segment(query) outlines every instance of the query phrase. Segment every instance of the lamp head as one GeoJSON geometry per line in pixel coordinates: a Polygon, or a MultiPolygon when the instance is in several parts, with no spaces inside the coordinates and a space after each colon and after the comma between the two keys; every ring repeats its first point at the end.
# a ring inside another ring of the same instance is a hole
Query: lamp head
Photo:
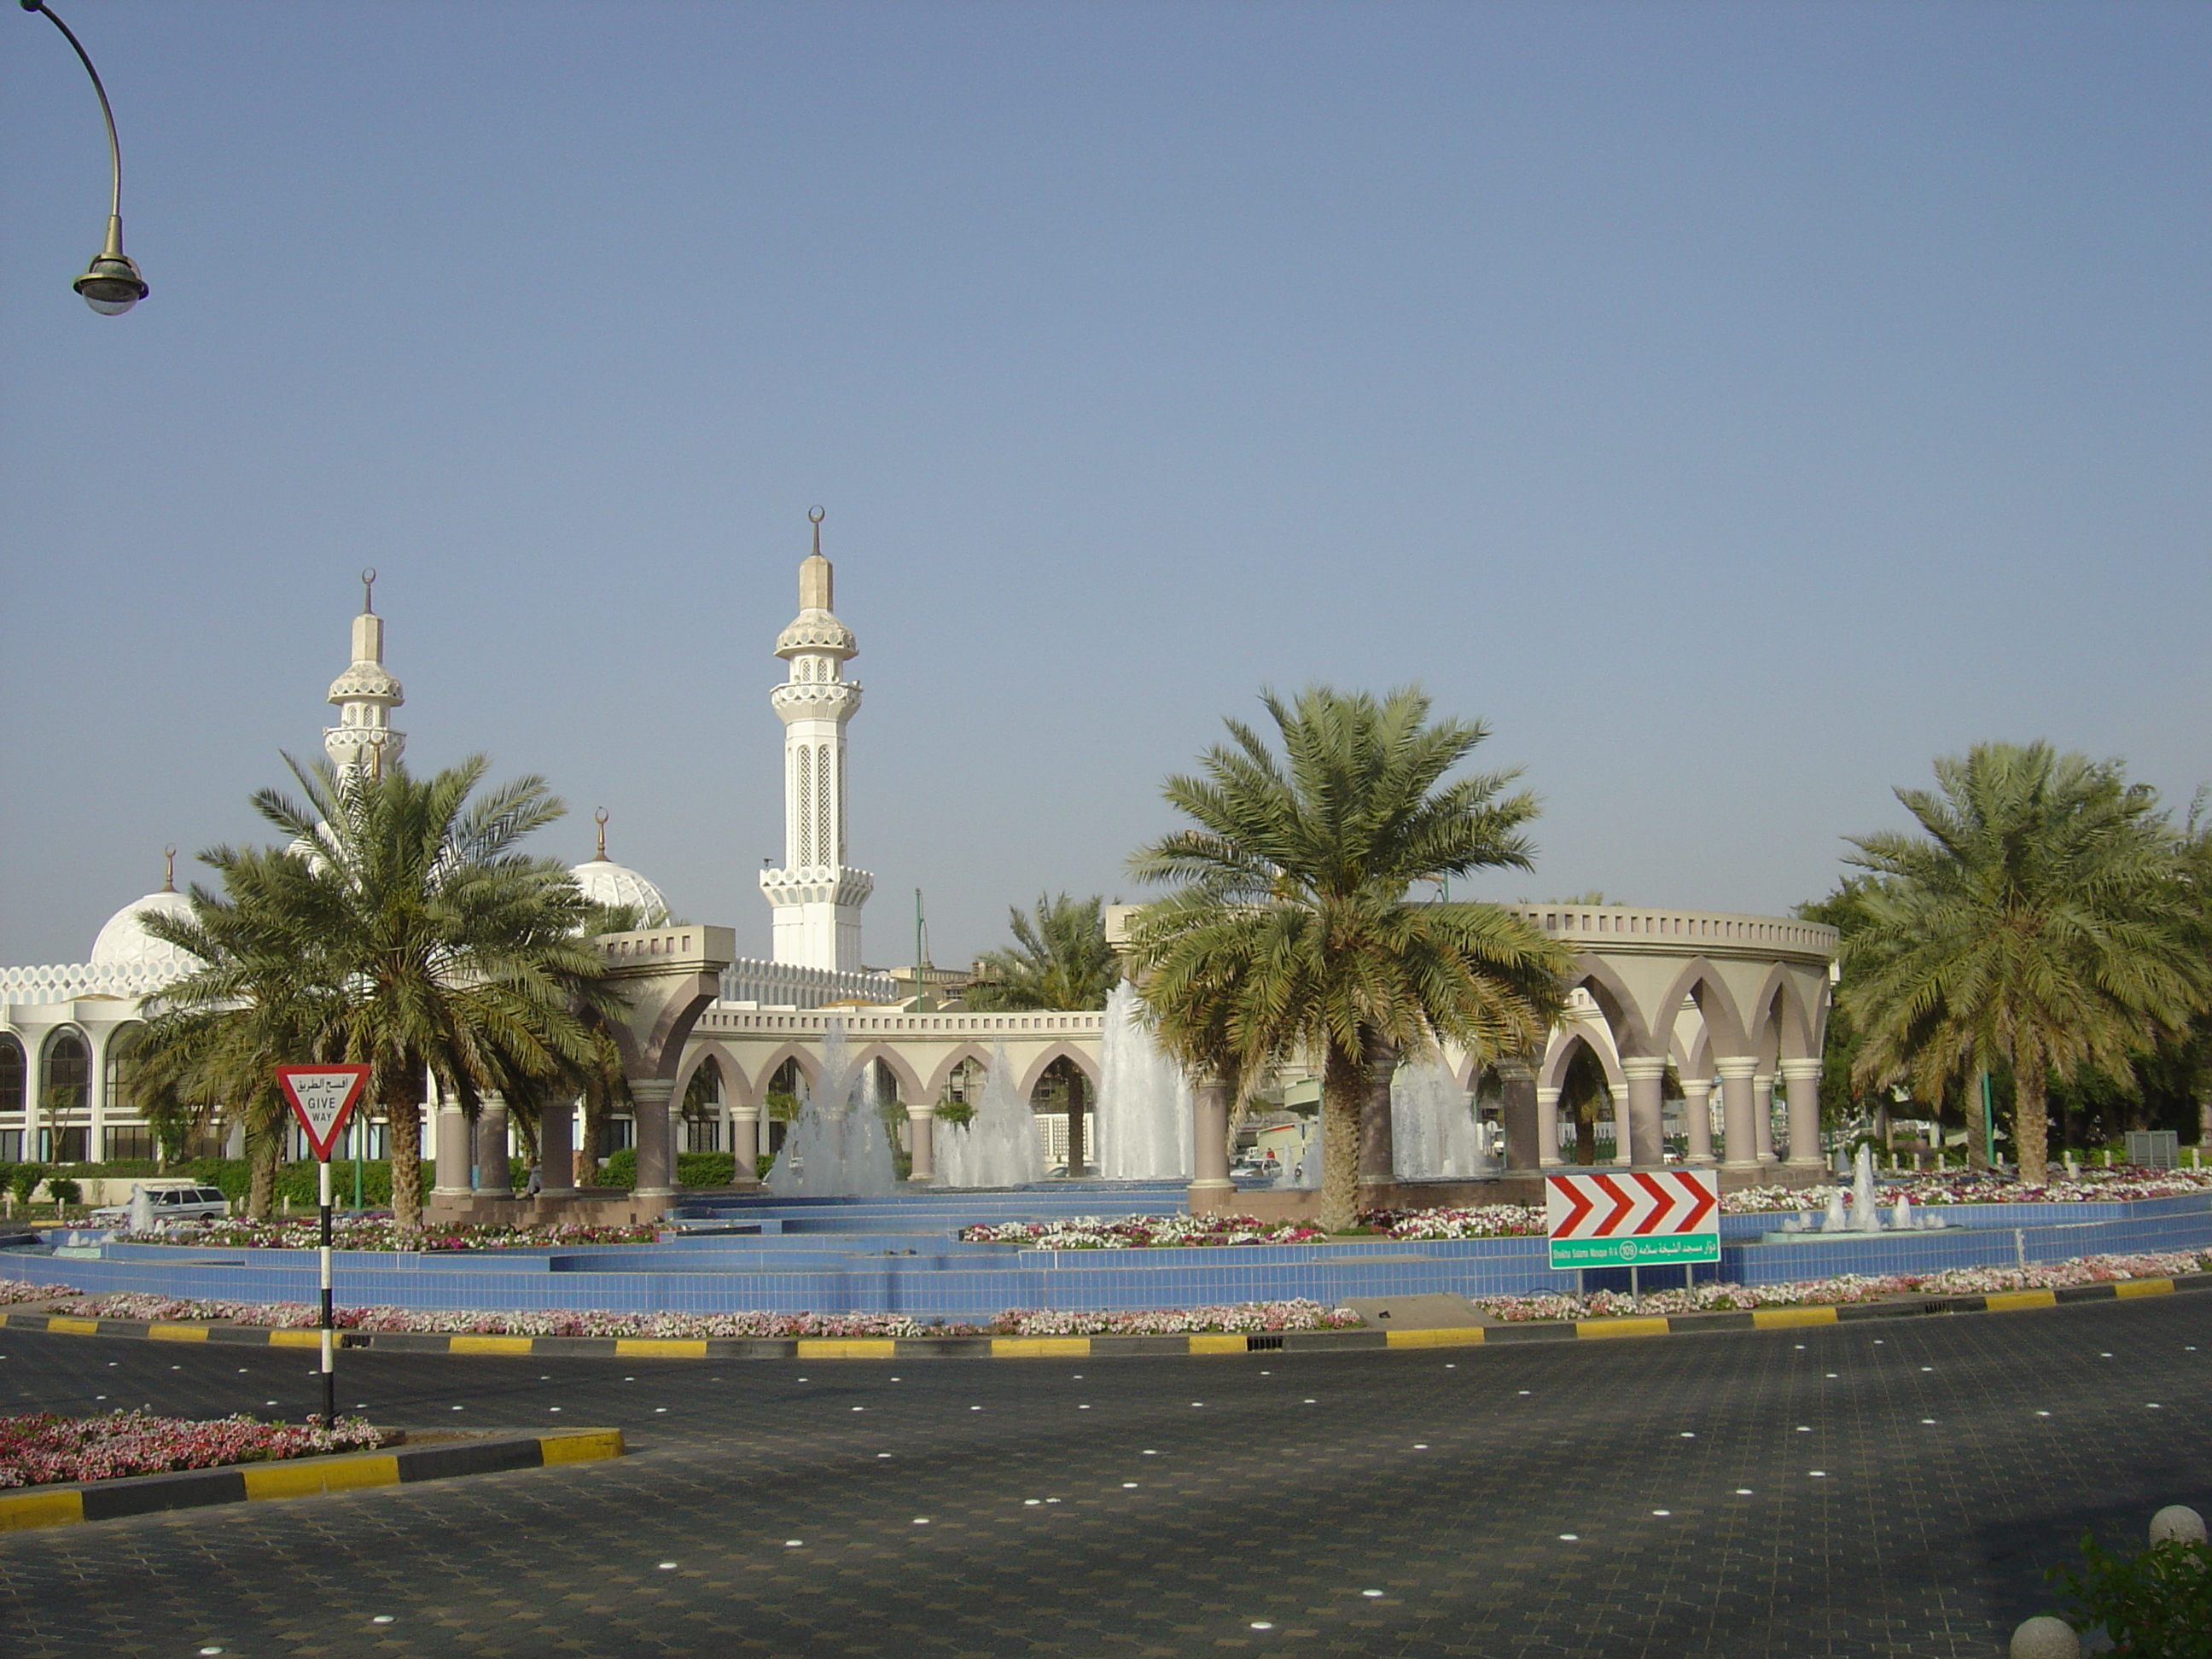
{"type": "Polygon", "coordinates": [[[95,312],[104,315],[120,315],[149,295],[149,290],[134,262],[118,249],[111,249],[94,258],[85,272],[74,282],[73,288],[95,312]]]}

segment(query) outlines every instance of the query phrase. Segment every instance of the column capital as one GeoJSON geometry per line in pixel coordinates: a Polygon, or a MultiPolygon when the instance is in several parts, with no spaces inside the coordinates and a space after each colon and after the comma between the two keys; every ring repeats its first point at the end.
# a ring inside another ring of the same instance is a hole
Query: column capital
{"type": "Polygon", "coordinates": [[[909,1121],[933,1121],[936,1115],[937,1106],[935,1102],[907,1103],[904,1109],[909,1121]]]}
{"type": "Polygon", "coordinates": [[[1824,1067],[1823,1061],[1818,1059],[1783,1060],[1779,1064],[1779,1073],[1785,1080],[1792,1081],[1802,1080],[1816,1082],[1820,1079],[1824,1067]]]}
{"type": "Polygon", "coordinates": [[[727,1109],[730,1118],[734,1121],[757,1123],[762,1119],[763,1109],[758,1105],[743,1105],[732,1104],[727,1109]]]}
{"type": "Polygon", "coordinates": [[[1539,1103],[1555,1106],[1564,1094],[1564,1089],[1558,1087],[1538,1086],[1534,1093],[1539,1103]]]}
{"type": "Polygon", "coordinates": [[[1632,1080],[1662,1078],[1668,1063],[1663,1057],[1640,1056],[1621,1056],[1619,1061],[1625,1078],[1632,1080]]]}
{"type": "Polygon", "coordinates": [[[637,1103],[642,1104],[651,1103],[665,1103],[672,1097],[674,1091],[673,1080],[653,1079],[627,1079],[628,1090],[637,1103]]]}
{"type": "Polygon", "coordinates": [[[1755,1057],[1724,1057],[1715,1061],[1716,1071],[1723,1080],[1753,1079],[1758,1072],[1759,1063],[1755,1057]]]}

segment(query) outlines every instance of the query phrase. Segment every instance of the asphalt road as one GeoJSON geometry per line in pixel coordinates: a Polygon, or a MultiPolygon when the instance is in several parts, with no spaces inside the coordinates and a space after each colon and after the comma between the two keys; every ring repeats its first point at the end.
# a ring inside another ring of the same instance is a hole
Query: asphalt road
{"type": "MultiPolygon", "coordinates": [[[[2212,1506],[2212,1296],[2183,1296],[1994,1316],[1502,1349],[1158,1359],[837,1362],[593,1361],[343,1353],[341,1403],[400,1426],[621,1425],[635,1455],[619,1461],[0,1535],[0,1652],[15,1656],[581,1655],[1303,1655],[1997,1656],[2015,1622],[2049,1602],[2039,1575],[2089,1527],[2132,1540],[2164,1503],[2212,1506]]],[[[303,1415],[317,1399],[308,1355],[0,1331],[0,1396],[11,1408],[303,1415]]]]}

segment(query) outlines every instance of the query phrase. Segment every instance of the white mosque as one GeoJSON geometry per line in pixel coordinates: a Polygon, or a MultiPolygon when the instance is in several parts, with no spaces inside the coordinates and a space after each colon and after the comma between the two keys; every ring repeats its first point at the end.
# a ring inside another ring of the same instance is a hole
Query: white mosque
{"type": "MultiPolygon", "coordinates": [[[[660,1170],[686,1151],[727,1151],[749,1181],[769,1092],[816,1075],[824,1038],[835,1021],[884,1098],[902,1103],[915,1178],[929,1178],[934,1110],[1003,1063],[1020,1097],[1033,1100],[1049,1073],[1063,1077],[1076,1114],[1098,1097],[1105,1015],[1094,1010],[987,1013],[935,1008],[913,996],[920,969],[892,973],[864,966],[862,915],[873,877],[848,863],[846,726],[861,705],[861,687],[844,675],[858,641],[834,611],[834,578],[813,511],[813,546],[798,568],[799,611],[774,642],[787,673],[769,696],[784,730],[784,863],[758,874],[772,915],[769,958],[737,957],[728,928],[670,923],[671,908],[653,882],[607,857],[604,812],[595,855],[571,872],[587,897],[635,908],[644,928],[614,950],[682,949],[709,975],[656,1076],[633,1079],[636,1111],[612,1125],[611,1146],[635,1143],[660,1170]]],[[[1820,1167],[1817,1086],[1837,939],[1832,929],[1788,918],[1609,905],[1549,904],[1514,908],[1576,952],[1569,984],[1575,1013],[1526,1064],[1444,1054],[1450,1087],[1499,1098],[1509,1168],[1530,1174],[1560,1159],[1560,1100],[1577,1060],[1603,1070],[1615,1158],[1652,1164],[1671,1134],[1689,1162],[1718,1165],[1731,1182],[1808,1176],[1820,1167]]],[[[0,969],[0,1160],[65,1162],[153,1158],[156,1149],[130,1088],[130,1047],[159,990],[195,964],[144,930],[143,916],[189,915],[189,900],[175,890],[173,852],[162,886],[116,911],[82,963],[0,969]]],[[[404,695],[385,664],[384,619],[373,611],[373,573],[365,573],[362,611],[352,620],[350,660],[327,692],[339,716],[323,733],[326,754],[338,768],[377,767],[399,759],[406,738],[392,722],[404,695]]],[[[483,1192],[512,1137],[500,1110],[471,1132],[450,1103],[433,1103],[424,1146],[436,1149],[436,1193],[453,1202],[483,1192]]],[[[1194,1203],[1232,1197],[1203,1122],[1190,1160],[1194,1203]]],[[[1050,1119],[1046,1157],[1065,1156],[1073,1126],[1050,1119]]],[[[384,1152],[381,1123],[370,1127],[369,1157],[384,1152]]]]}

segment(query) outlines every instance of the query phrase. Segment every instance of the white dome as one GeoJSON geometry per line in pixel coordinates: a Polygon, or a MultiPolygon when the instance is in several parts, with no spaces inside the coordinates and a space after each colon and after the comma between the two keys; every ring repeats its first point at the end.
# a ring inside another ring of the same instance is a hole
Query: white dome
{"type": "Polygon", "coordinates": [[[174,945],[148,934],[140,921],[141,913],[152,912],[185,921],[192,915],[189,898],[171,888],[148,895],[116,913],[100,930],[88,959],[93,965],[111,966],[135,965],[168,970],[181,977],[202,966],[198,958],[174,945]]]}
{"type": "Polygon", "coordinates": [[[643,926],[654,926],[665,920],[669,911],[660,890],[648,879],[630,868],[601,857],[573,866],[570,874],[586,900],[605,906],[629,905],[638,911],[643,926]]]}

